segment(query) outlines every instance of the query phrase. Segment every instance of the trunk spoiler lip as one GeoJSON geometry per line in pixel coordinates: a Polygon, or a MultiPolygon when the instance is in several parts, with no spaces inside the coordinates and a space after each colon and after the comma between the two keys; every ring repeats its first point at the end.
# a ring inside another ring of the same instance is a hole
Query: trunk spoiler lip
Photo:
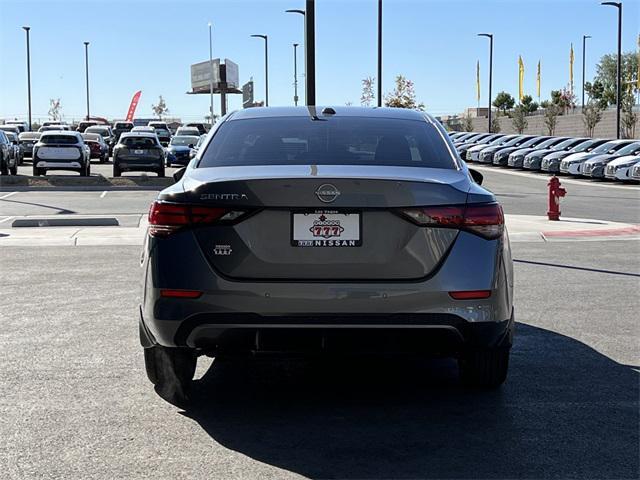
{"type": "Polygon", "coordinates": [[[293,166],[283,165],[265,166],[229,167],[201,167],[193,169],[184,178],[185,190],[191,190],[203,184],[212,183],[219,183],[231,181],[270,180],[284,180],[305,179],[321,181],[336,180],[365,180],[404,181],[443,184],[454,186],[462,182],[465,186],[469,181],[467,172],[462,169],[444,169],[417,167],[372,166],[350,165],[297,165],[293,166]]]}

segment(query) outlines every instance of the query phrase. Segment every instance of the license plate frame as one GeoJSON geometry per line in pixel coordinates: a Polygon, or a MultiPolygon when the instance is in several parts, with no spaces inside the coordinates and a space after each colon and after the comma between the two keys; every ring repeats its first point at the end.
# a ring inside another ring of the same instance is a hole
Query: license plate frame
{"type": "Polygon", "coordinates": [[[294,247],[307,248],[350,248],[361,247],[363,243],[362,232],[362,211],[354,210],[310,209],[304,210],[292,211],[290,217],[290,245],[294,247]],[[309,229],[315,225],[329,230],[320,231],[318,235],[309,229]],[[317,224],[314,220],[328,223],[327,225],[317,224]],[[334,234],[336,227],[341,228],[338,235],[334,234]],[[320,219],[324,215],[326,220],[320,219]],[[337,224],[333,223],[338,220],[337,224]]]}

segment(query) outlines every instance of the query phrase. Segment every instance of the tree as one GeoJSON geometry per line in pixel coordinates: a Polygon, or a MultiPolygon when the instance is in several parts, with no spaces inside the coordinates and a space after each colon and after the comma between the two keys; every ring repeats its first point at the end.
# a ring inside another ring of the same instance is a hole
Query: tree
{"type": "Polygon", "coordinates": [[[554,135],[555,130],[557,123],[557,117],[561,114],[562,110],[561,107],[554,103],[552,103],[545,109],[544,118],[544,123],[548,131],[548,135],[554,135]]]}
{"type": "Polygon", "coordinates": [[[426,108],[423,103],[418,103],[417,104],[413,81],[407,79],[402,75],[398,75],[395,80],[395,87],[393,92],[389,93],[385,96],[385,106],[390,107],[412,109],[422,111],[426,108]]]}
{"type": "Polygon", "coordinates": [[[466,132],[472,132],[474,128],[472,118],[469,112],[463,118],[462,127],[463,125],[463,130],[466,132]]]}
{"type": "Polygon", "coordinates": [[[360,101],[362,106],[369,107],[371,106],[373,101],[375,98],[374,90],[374,86],[375,78],[373,77],[368,77],[362,80],[362,93],[360,101]]]}
{"type": "Polygon", "coordinates": [[[48,113],[49,116],[52,121],[60,121],[61,119],[61,102],[59,98],[57,99],[50,99],[50,107],[48,113]]]}
{"type": "Polygon", "coordinates": [[[523,96],[523,97],[520,105],[524,111],[525,115],[526,114],[532,113],[538,110],[539,106],[536,102],[534,102],[532,96],[528,95],[523,96]]]}
{"type": "Polygon", "coordinates": [[[528,122],[526,118],[526,108],[520,103],[513,111],[510,116],[511,116],[513,126],[517,133],[522,134],[527,127],[528,126],[528,122]]]}
{"type": "Polygon", "coordinates": [[[632,94],[628,93],[629,94],[623,95],[621,110],[621,126],[623,131],[622,133],[625,138],[634,138],[636,124],[638,119],[638,114],[633,111],[634,103],[634,98],[632,94]]]}
{"type": "Polygon", "coordinates": [[[491,132],[494,133],[499,133],[501,130],[501,125],[497,116],[493,116],[492,118],[491,125],[491,132]]]}
{"type": "Polygon", "coordinates": [[[604,86],[599,80],[595,80],[593,83],[589,82],[585,82],[585,92],[588,96],[589,102],[593,101],[601,110],[606,109],[608,105],[608,101],[604,97],[604,86]]]}
{"type": "Polygon", "coordinates": [[[588,103],[584,107],[582,112],[583,118],[583,123],[584,123],[587,136],[593,137],[594,131],[597,124],[601,121],[603,108],[599,102],[592,98],[590,98],[588,103]]]}
{"type": "Polygon", "coordinates": [[[160,94],[158,103],[156,105],[152,105],[152,109],[155,115],[161,120],[162,120],[163,115],[165,115],[169,113],[169,109],[168,109],[165,101],[162,96],[160,94]]]}
{"type": "Polygon", "coordinates": [[[493,106],[502,111],[505,116],[507,111],[513,108],[515,104],[515,99],[507,92],[502,91],[497,94],[495,99],[493,102],[493,106]]]}
{"type": "MultiPolygon", "coordinates": [[[[596,75],[594,78],[593,86],[598,82],[601,86],[601,94],[597,97],[593,97],[591,93],[589,94],[591,98],[605,102],[606,106],[616,104],[617,54],[607,54],[602,56],[596,67],[596,75]]],[[[633,52],[629,52],[622,55],[621,64],[621,79],[632,79],[637,75],[638,69],[638,56],[633,52]]],[[[585,92],[587,90],[585,84],[585,92]]]]}

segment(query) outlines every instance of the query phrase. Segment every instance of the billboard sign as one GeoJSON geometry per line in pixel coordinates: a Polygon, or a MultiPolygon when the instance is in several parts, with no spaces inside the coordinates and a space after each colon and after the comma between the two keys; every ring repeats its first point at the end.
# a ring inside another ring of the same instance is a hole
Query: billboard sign
{"type": "Polygon", "coordinates": [[[243,108],[248,108],[253,106],[254,102],[254,94],[253,81],[251,80],[242,86],[243,104],[243,108]]]}
{"type": "Polygon", "coordinates": [[[238,65],[234,62],[226,58],[225,59],[226,81],[227,85],[227,89],[236,89],[240,86],[239,81],[239,72],[238,65]]]}
{"type": "Polygon", "coordinates": [[[212,64],[212,67],[209,61],[202,62],[191,65],[191,88],[194,93],[205,91],[209,91],[211,82],[215,88],[220,83],[220,59],[213,59],[212,64]]]}

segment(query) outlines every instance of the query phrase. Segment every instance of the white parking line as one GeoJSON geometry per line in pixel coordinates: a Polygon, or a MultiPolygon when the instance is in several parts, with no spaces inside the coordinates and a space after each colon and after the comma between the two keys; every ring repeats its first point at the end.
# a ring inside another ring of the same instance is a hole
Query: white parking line
{"type": "MultiPolygon", "coordinates": [[[[530,173],[505,170],[500,168],[494,168],[482,166],[470,163],[468,164],[469,168],[476,169],[480,171],[485,171],[536,179],[547,181],[552,174],[544,175],[538,175],[530,173]]],[[[574,184],[589,187],[593,186],[596,187],[600,187],[623,190],[630,192],[639,192],[632,186],[624,186],[576,180],[564,177],[565,176],[558,176],[562,183],[574,184]]]]}
{"type": "Polygon", "coordinates": [[[20,192],[10,192],[10,193],[0,196],[0,200],[5,199],[18,193],[20,192]]]}
{"type": "Polygon", "coordinates": [[[101,195],[100,194],[100,198],[104,198],[108,192],[107,191],[103,191],[101,195]]]}
{"type": "Polygon", "coordinates": [[[2,223],[10,220],[14,218],[13,216],[8,216],[10,217],[7,217],[0,219],[0,223],[2,223]]]}

